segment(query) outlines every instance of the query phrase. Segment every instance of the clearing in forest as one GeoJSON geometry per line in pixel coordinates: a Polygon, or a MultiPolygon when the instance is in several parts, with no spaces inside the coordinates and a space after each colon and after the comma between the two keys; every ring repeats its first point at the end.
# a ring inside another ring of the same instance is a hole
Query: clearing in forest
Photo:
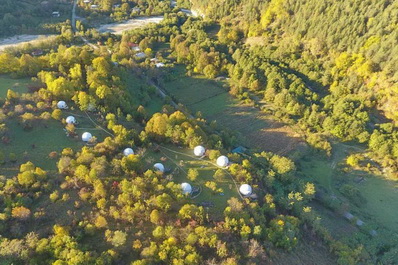
{"type": "Polygon", "coordinates": [[[214,162],[210,161],[207,157],[203,158],[198,158],[193,155],[193,150],[185,148],[178,148],[174,146],[169,145],[165,146],[160,146],[158,152],[148,151],[144,154],[144,160],[147,167],[151,170],[154,163],[161,162],[169,172],[166,176],[168,175],[172,176],[170,180],[179,183],[188,182],[195,188],[197,188],[201,191],[192,200],[195,204],[204,205],[210,204],[212,206],[205,208],[211,215],[222,218],[223,211],[227,205],[227,201],[232,197],[240,198],[240,196],[235,185],[230,176],[227,170],[224,169],[225,175],[222,179],[215,179],[213,176],[215,172],[219,169],[214,162]],[[199,174],[196,180],[192,181],[187,178],[187,176],[189,169],[196,169],[199,174]],[[208,181],[217,183],[217,187],[223,190],[216,193],[204,185],[208,181]]]}
{"type": "Polygon", "coordinates": [[[210,122],[215,121],[221,126],[237,132],[241,137],[242,145],[246,145],[250,147],[273,152],[282,155],[286,155],[297,147],[302,141],[298,134],[293,131],[290,127],[269,117],[258,109],[249,105],[241,103],[240,101],[232,97],[223,86],[224,83],[207,79],[202,76],[198,76],[190,77],[185,75],[185,71],[177,70],[178,78],[172,81],[166,82],[164,86],[168,93],[190,109],[193,112],[201,112],[203,116],[210,122]]]}
{"type": "Polygon", "coordinates": [[[26,130],[19,117],[6,118],[5,123],[8,131],[7,135],[9,139],[8,143],[0,142],[0,150],[4,153],[5,157],[6,163],[0,166],[2,173],[8,175],[15,175],[19,170],[19,165],[31,160],[35,165],[48,170],[56,170],[56,163],[57,159],[50,159],[49,154],[55,151],[59,154],[65,148],[69,147],[76,151],[85,145],[80,138],[83,132],[88,131],[100,141],[110,135],[99,128],[88,118],[86,114],[80,111],[64,110],[62,116],[63,119],[71,115],[75,117],[79,124],[75,127],[76,137],[72,138],[67,136],[64,130],[65,125],[58,121],[51,118],[47,120],[38,119],[32,123],[32,128],[26,130]],[[15,154],[16,158],[16,162],[9,161],[10,154],[15,154]]]}
{"type": "Polygon", "coordinates": [[[31,79],[29,78],[20,78],[16,79],[11,77],[7,75],[0,75],[0,98],[5,98],[7,94],[8,89],[10,89],[14,91],[14,92],[23,93],[27,93],[28,91],[28,85],[32,83],[31,79]]]}

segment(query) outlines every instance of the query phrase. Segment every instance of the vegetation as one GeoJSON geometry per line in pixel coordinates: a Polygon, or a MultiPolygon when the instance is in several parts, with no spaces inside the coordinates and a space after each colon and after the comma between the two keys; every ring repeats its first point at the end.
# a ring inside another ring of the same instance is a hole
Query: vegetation
{"type": "Polygon", "coordinates": [[[394,99],[394,50],[384,51],[396,42],[392,17],[397,8],[395,3],[327,2],[320,4],[315,1],[177,1],[178,7],[191,8],[206,19],[186,16],[167,1],[105,1],[79,2],[80,13],[92,21],[105,17],[111,20],[120,20],[142,15],[165,14],[162,23],[129,31],[120,37],[108,33],[100,34],[78,22],[76,35],[69,26],[62,27],[61,34],[41,55],[33,56],[28,48],[0,54],[0,74],[30,82],[28,89],[12,89],[12,83],[5,84],[0,117],[0,167],[4,175],[0,177],[0,259],[7,264],[233,264],[292,264],[292,255],[304,264],[394,264],[398,259],[394,218],[397,211],[387,211],[383,199],[394,208],[396,199],[390,183],[376,177],[384,174],[395,180],[398,170],[394,99]],[[215,165],[219,155],[227,155],[231,163],[225,169],[215,165]],[[246,197],[238,191],[241,184],[249,184],[254,193],[246,197]],[[192,150],[197,145],[206,146],[204,157],[194,157],[192,150]],[[83,131],[89,131],[95,136],[86,142],[79,141],[83,131]],[[182,193],[182,182],[191,183],[192,194],[182,193]],[[64,45],[81,43],[80,38],[98,43],[91,45],[64,45]],[[58,100],[66,101],[69,109],[58,109],[58,100]],[[79,123],[67,123],[65,117],[74,115],[79,123]],[[322,260],[301,255],[316,252],[322,260]],[[134,148],[134,154],[124,155],[125,147],[134,148]],[[242,138],[247,138],[248,151],[242,147],[242,138]],[[163,163],[164,170],[154,168],[154,163],[163,163]],[[358,11],[355,15],[348,11],[352,6],[358,11]],[[137,56],[138,47],[143,54],[137,56]]]}

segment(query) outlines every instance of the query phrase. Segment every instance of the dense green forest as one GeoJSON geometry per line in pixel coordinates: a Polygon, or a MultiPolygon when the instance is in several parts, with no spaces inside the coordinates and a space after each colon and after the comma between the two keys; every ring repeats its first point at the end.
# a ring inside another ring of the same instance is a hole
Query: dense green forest
{"type": "Polygon", "coordinates": [[[68,1],[67,3],[52,1],[29,0],[25,1],[1,0],[0,19],[0,37],[9,36],[19,34],[41,34],[56,33],[60,32],[64,21],[71,18],[71,6],[68,1]],[[52,12],[60,12],[60,17],[53,17],[52,12]]]}

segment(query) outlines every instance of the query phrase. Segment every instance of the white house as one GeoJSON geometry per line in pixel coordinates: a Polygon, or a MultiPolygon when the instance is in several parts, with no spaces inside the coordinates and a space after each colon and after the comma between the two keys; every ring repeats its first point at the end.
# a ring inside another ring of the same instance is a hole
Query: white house
{"type": "Polygon", "coordinates": [[[138,52],[140,53],[136,53],[135,56],[141,59],[146,57],[146,54],[143,52],[138,52]]]}

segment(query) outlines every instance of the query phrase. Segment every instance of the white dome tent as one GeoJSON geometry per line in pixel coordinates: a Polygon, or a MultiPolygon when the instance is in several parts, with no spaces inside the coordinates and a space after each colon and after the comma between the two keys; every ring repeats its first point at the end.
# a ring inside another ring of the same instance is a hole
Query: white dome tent
{"type": "Polygon", "coordinates": [[[252,187],[250,185],[246,184],[242,184],[239,189],[239,192],[244,196],[250,196],[252,193],[252,187]]]}
{"type": "Polygon", "coordinates": [[[188,195],[192,193],[192,186],[188,183],[183,183],[182,182],[181,187],[183,194],[188,194],[188,195]]]}
{"type": "Polygon", "coordinates": [[[68,116],[66,119],[66,123],[69,124],[76,124],[77,122],[74,116],[68,116]]]}
{"type": "Polygon", "coordinates": [[[229,160],[228,157],[224,156],[219,156],[221,157],[218,157],[216,162],[219,167],[225,167],[229,164],[229,160]]]}
{"type": "Polygon", "coordinates": [[[200,157],[204,155],[206,150],[205,149],[204,147],[199,145],[200,146],[196,146],[194,149],[194,155],[198,157],[200,157]]]}
{"type": "Polygon", "coordinates": [[[163,173],[165,169],[164,165],[161,163],[158,163],[154,164],[154,166],[155,170],[159,171],[163,173]]]}
{"type": "Polygon", "coordinates": [[[93,136],[92,135],[92,134],[88,132],[84,132],[82,135],[82,141],[87,142],[91,140],[93,136]]]}
{"type": "Polygon", "coordinates": [[[68,107],[65,101],[58,101],[57,106],[59,109],[68,109],[68,107]]]}
{"type": "Polygon", "coordinates": [[[132,148],[125,148],[123,152],[124,156],[134,155],[134,152],[132,148]]]}

